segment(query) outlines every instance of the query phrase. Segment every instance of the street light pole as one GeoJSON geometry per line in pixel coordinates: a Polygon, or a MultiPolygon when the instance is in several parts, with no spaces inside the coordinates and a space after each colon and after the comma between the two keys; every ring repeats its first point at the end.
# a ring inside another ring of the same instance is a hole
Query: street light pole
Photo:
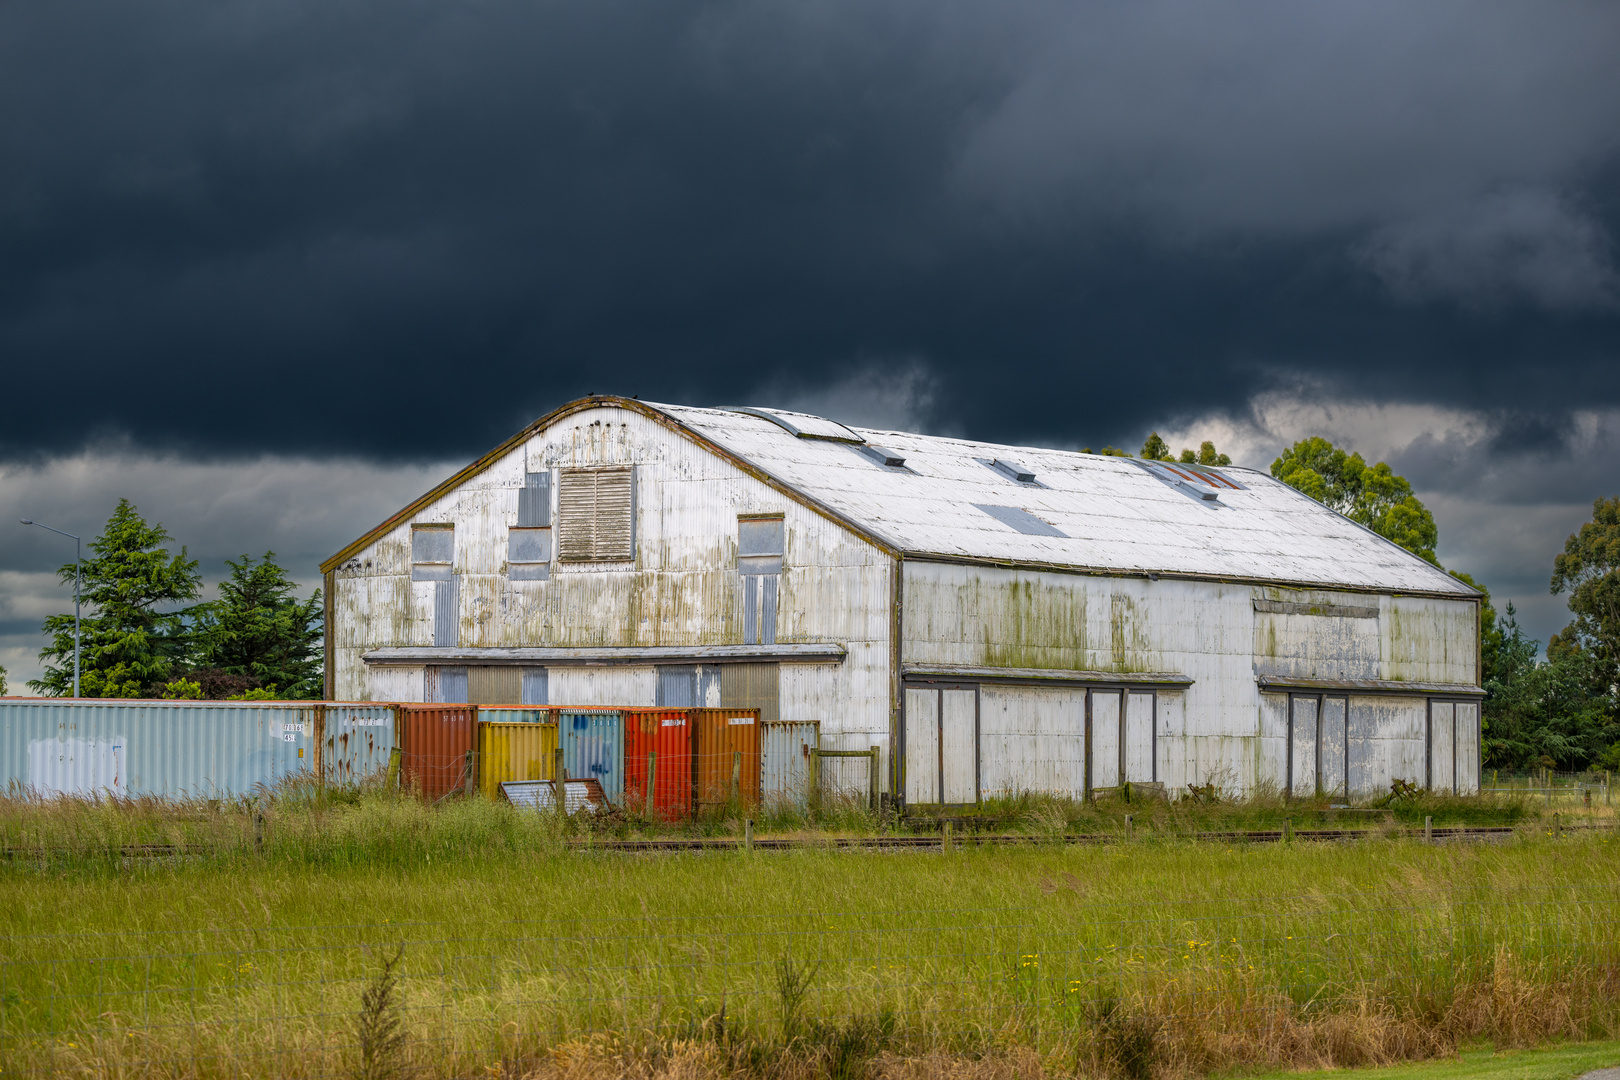
{"type": "Polygon", "coordinates": [[[80,599],[82,580],[81,566],[82,562],[82,543],[79,537],[29,519],[21,519],[22,524],[35,526],[74,539],[76,543],[75,576],[75,620],[74,655],[73,697],[77,699],[80,695],[80,599]]]}

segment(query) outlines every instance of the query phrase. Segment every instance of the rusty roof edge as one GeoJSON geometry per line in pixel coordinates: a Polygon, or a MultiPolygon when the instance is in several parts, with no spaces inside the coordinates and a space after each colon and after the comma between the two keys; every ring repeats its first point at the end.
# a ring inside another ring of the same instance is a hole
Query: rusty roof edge
{"type": "Polygon", "coordinates": [[[1291,689],[1357,691],[1376,693],[1418,693],[1436,695],[1483,697],[1486,691],[1474,684],[1367,679],[1329,679],[1260,674],[1255,677],[1261,690],[1274,689],[1278,690],[1291,689]]]}
{"type": "Polygon", "coordinates": [[[487,665],[542,664],[564,666],[599,664],[716,663],[772,661],[789,663],[842,662],[848,651],[842,644],[830,643],[780,643],[773,645],[535,647],[500,647],[476,648],[415,646],[380,648],[363,653],[362,659],[366,664],[393,665],[436,663],[487,665]]]}
{"type": "Polygon", "coordinates": [[[936,677],[993,680],[1185,687],[1192,685],[1196,680],[1181,672],[1127,672],[1067,669],[1007,668],[988,666],[908,663],[902,665],[902,674],[908,677],[936,677]]]}
{"type": "Polygon", "coordinates": [[[539,418],[405,506],[318,565],[322,573],[329,572],[426,506],[487,469],[497,460],[540,431],[573,413],[600,407],[625,408],[663,425],[724,458],[758,480],[847,529],[890,556],[897,555],[898,546],[868,527],[858,523],[773,475],[749,460],[689,427],[671,415],[646,402],[614,395],[593,395],[566,403],[539,418]]]}
{"type": "Polygon", "coordinates": [[[944,564],[982,566],[995,568],[1121,578],[1150,577],[1156,579],[1196,581],[1292,589],[1305,589],[1375,595],[1446,599],[1462,602],[1476,602],[1482,594],[1472,590],[1464,592],[1445,592],[1406,588],[1395,588],[1233,575],[1219,575],[1145,569],[1125,569],[947,554],[915,550],[903,550],[898,554],[904,562],[935,562],[944,564]]]}

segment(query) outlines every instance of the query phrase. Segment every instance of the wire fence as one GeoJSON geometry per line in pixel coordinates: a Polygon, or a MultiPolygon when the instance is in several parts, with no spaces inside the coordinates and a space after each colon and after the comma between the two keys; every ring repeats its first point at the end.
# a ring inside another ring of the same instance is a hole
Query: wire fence
{"type": "Polygon", "coordinates": [[[972,1058],[1020,1050],[1070,1062],[1080,1073],[1136,1075],[1144,1061],[1196,1069],[1308,1059],[1348,1064],[1438,1052],[1466,1037],[1531,1038],[1613,1032],[1620,1015],[1620,885],[1516,891],[1476,887],[1400,898],[1314,895],[1151,905],[1087,903],[1084,882],[1066,875],[1041,883],[1047,904],[1028,909],[807,913],[735,918],[541,919],[467,931],[449,923],[365,923],[346,926],[27,936],[0,938],[0,1061],[5,1075],[248,1076],[531,1076],[582,1056],[630,1057],[689,1052],[721,1055],[734,1071],[760,1073],[760,1061],[838,1057],[946,1054],[972,1058]]]}
{"type": "Polygon", "coordinates": [[[1481,794],[1519,796],[1538,799],[1549,805],[1556,803],[1590,806],[1599,805],[1612,805],[1612,773],[1604,770],[1569,772],[1541,770],[1526,774],[1504,774],[1497,770],[1490,770],[1482,776],[1481,794]]]}

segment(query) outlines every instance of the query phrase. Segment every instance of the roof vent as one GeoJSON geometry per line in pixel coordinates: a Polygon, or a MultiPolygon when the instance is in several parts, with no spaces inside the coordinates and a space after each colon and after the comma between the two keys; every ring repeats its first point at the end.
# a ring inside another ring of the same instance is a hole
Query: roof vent
{"type": "Polygon", "coordinates": [[[786,410],[757,407],[731,407],[725,410],[753,416],[772,422],[797,438],[816,439],[859,444],[865,441],[863,437],[846,426],[819,416],[786,410]]]}
{"type": "Polygon", "coordinates": [[[880,465],[893,468],[904,468],[906,459],[896,452],[883,447],[868,443],[854,446],[852,449],[880,465]]]}
{"type": "Polygon", "coordinates": [[[1035,485],[1037,481],[1033,471],[1015,462],[1002,459],[989,459],[977,458],[976,460],[995,471],[1020,483],[1035,485]]]}

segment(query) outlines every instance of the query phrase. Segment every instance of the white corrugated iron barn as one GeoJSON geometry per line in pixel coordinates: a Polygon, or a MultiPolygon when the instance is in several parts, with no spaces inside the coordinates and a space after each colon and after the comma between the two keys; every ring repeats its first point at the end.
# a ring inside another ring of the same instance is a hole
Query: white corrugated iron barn
{"type": "MultiPolygon", "coordinates": [[[[1402,778],[1436,789],[1475,792],[1479,779],[1479,594],[1444,572],[1264,474],[846,427],[819,417],[772,409],[703,409],[594,396],[548,414],[326,561],[328,698],[609,706],[757,706],[766,720],[819,721],[823,749],[882,749],[882,789],[912,804],[963,804],[1016,790],[1083,794],[1131,783],[1194,784],[1369,795],[1402,778]]],[[[865,766],[853,761],[827,781],[865,788],[865,766]]]]}

